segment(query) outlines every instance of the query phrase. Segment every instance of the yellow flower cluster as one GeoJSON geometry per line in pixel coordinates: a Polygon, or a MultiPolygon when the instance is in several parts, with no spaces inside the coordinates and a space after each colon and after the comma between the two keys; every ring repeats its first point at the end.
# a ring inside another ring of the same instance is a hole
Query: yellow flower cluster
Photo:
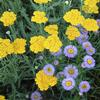
{"type": "Polygon", "coordinates": [[[45,4],[49,2],[50,1],[52,0],[35,0],[33,1],[39,4],[45,4]]]}
{"type": "Polygon", "coordinates": [[[14,49],[14,54],[21,54],[25,53],[26,40],[25,39],[21,39],[17,38],[18,39],[15,39],[13,43],[12,42],[14,49]]]}
{"type": "Polygon", "coordinates": [[[78,25],[82,23],[84,19],[84,18],[81,14],[81,12],[76,9],[73,9],[67,12],[66,13],[63,18],[64,18],[65,21],[71,23],[73,25],[78,25]]]}
{"type": "Polygon", "coordinates": [[[14,42],[10,43],[12,42],[8,39],[1,39],[0,37],[0,58],[3,58],[10,54],[21,54],[25,52],[25,48],[26,42],[25,44],[26,40],[22,39],[16,39],[14,42]]]}
{"type": "Polygon", "coordinates": [[[44,41],[47,39],[45,37],[41,36],[35,36],[31,38],[30,42],[31,46],[30,44],[30,50],[34,52],[35,53],[42,52],[44,49],[44,41]]]}
{"type": "Polygon", "coordinates": [[[32,22],[35,22],[39,24],[44,23],[46,23],[48,20],[47,16],[46,18],[46,13],[42,11],[35,11],[34,10],[33,15],[31,19],[32,22]]]}
{"type": "Polygon", "coordinates": [[[65,33],[68,37],[69,40],[73,40],[80,36],[80,32],[79,32],[78,28],[77,28],[74,26],[69,26],[67,29],[66,33],[65,33]]]}
{"type": "Polygon", "coordinates": [[[84,5],[82,6],[82,10],[87,13],[98,13],[99,11],[98,12],[99,8],[97,5],[98,2],[100,2],[99,0],[91,0],[93,1],[89,0],[84,0],[84,5]]]}
{"type": "Polygon", "coordinates": [[[57,35],[58,33],[58,26],[55,24],[51,25],[49,25],[44,28],[45,31],[52,35],[54,34],[57,35]]]}
{"type": "Polygon", "coordinates": [[[4,26],[8,26],[13,25],[16,20],[16,14],[14,12],[6,11],[5,11],[0,18],[0,21],[3,22],[4,26]]]}
{"type": "Polygon", "coordinates": [[[56,85],[57,83],[57,78],[54,76],[50,76],[45,74],[43,70],[40,70],[36,75],[35,81],[36,83],[40,89],[42,91],[46,90],[50,87],[52,87],[56,85]]]}
{"type": "Polygon", "coordinates": [[[100,28],[99,27],[96,20],[88,18],[89,19],[85,19],[82,24],[83,27],[88,31],[96,31],[100,28]]]}
{"type": "Polygon", "coordinates": [[[6,100],[5,97],[6,96],[0,95],[0,100],[6,100]]]}
{"type": "Polygon", "coordinates": [[[51,51],[49,52],[58,52],[61,47],[62,47],[62,43],[57,35],[50,35],[46,40],[44,43],[44,47],[49,50],[51,51]]]}
{"type": "Polygon", "coordinates": [[[13,47],[13,45],[11,44],[9,39],[1,39],[0,37],[0,58],[3,58],[10,54],[12,54],[14,52],[13,47]]]}

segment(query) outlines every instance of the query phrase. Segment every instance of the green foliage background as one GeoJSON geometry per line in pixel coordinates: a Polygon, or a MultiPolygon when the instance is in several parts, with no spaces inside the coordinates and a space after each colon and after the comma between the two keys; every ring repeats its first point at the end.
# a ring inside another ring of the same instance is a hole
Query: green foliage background
{"type": "MultiPolygon", "coordinates": [[[[96,54],[92,57],[94,57],[96,61],[96,66],[94,69],[90,70],[84,70],[80,68],[80,65],[82,61],[82,57],[86,54],[82,48],[76,41],[72,42],[69,42],[66,38],[64,34],[65,30],[68,25],[62,18],[66,11],[70,10],[72,8],[76,8],[81,10],[81,6],[84,2],[81,0],[69,0],[70,3],[67,6],[65,3],[66,0],[52,0],[54,1],[45,5],[40,5],[36,4],[31,0],[0,0],[0,16],[4,11],[9,10],[14,11],[17,15],[17,19],[16,23],[12,26],[8,27],[4,27],[1,22],[0,25],[0,37],[4,38],[8,38],[12,40],[12,41],[16,38],[24,38],[27,40],[27,44],[26,48],[27,48],[26,53],[22,55],[10,55],[3,59],[0,59],[0,94],[5,95],[8,99],[9,100],[28,100],[28,98],[26,98],[26,94],[30,96],[31,93],[37,89],[37,87],[35,84],[34,79],[36,72],[42,68],[46,63],[53,63],[54,60],[57,59],[61,62],[59,66],[57,66],[57,71],[63,70],[64,66],[69,63],[72,63],[77,65],[80,71],[78,79],[76,80],[77,84],[75,90],[68,92],[64,91],[60,85],[60,83],[55,87],[45,92],[41,92],[42,95],[44,99],[42,100],[99,100],[100,92],[100,31],[98,34],[92,33],[90,33],[90,37],[89,39],[97,50],[96,54]],[[50,53],[46,51],[37,55],[34,54],[30,52],[29,47],[29,43],[30,37],[37,35],[41,35],[45,36],[49,35],[43,31],[44,26],[46,25],[51,24],[54,23],[58,24],[59,28],[59,36],[63,42],[63,46],[65,46],[69,44],[73,44],[78,47],[79,51],[79,54],[77,58],[69,61],[62,55],[60,58],[56,58],[50,55],[50,53]],[[38,10],[45,11],[47,14],[48,19],[49,17],[49,22],[45,24],[39,25],[31,22],[31,17],[34,10],[38,10]],[[90,92],[81,97],[79,96],[78,91],[78,83],[82,80],[89,80],[92,86],[90,92]],[[5,32],[10,30],[11,34],[9,35],[5,34],[7,33],[5,32]],[[43,56],[43,60],[39,59],[40,56],[43,56]]],[[[96,15],[92,14],[92,15],[83,13],[85,17],[89,17],[96,18],[94,19],[100,18],[100,14],[96,15]]]]}

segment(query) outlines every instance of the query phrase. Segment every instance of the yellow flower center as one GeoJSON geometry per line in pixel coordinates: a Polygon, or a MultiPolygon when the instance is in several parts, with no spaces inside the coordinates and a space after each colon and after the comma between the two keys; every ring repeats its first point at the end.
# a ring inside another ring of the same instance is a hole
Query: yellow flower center
{"type": "Polygon", "coordinates": [[[38,96],[36,95],[32,98],[37,99],[38,99],[38,96]]]}
{"type": "Polygon", "coordinates": [[[88,48],[90,46],[87,44],[85,44],[85,47],[88,48]]]}
{"type": "Polygon", "coordinates": [[[92,60],[90,59],[87,60],[88,64],[92,64],[92,60]]]}
{"type": "Polygon", "coordinates": [[[91,49],[88,51],[93,52],[93,50],[91,49]]]}
{"type": "Polygon", "coordinates": [[[71,81],[67,81],[66,84],[67,88],[68,87],[72,86],[72,82],[71,81]]]}
{"type": "Polygon", "coordinates": [[[73,54],[74,52],[74,50],[70,48],[69,50],[68,48],[68,53],[73,54]]]}
{"type": "Polygon", "coordinates": [[[69,74],[73,75],[74,74],[74,70],[73,69],[69,69],[68,72],[69,74]]]}
{"type": "Polygon", "coordinates": [[[87,87],[87,85],[85,84],[81,86],[83,87],[81,88],[86,89],[87,87]]]}
{"type": "Polygon", "coordinates": [[[47,72],[52,72],[52,69],[50,68],[46,69],[49,71],[47,72]]]}

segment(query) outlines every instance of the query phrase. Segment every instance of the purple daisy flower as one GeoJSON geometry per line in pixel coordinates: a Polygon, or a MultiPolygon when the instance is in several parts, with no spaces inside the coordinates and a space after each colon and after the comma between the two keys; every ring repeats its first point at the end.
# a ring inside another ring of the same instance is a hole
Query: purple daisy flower
{"type": "Polygon", "coordinates": [[[86,49],[92,47],[92,45],[88,40],[87,42],[83,42],[82,45],[83,49],[86,49]]]}
{"type": "Polygon", "coordinates": [[[41,100],[42,98],[41,94],[37,91],[36,91],[32,93],[31,96],[31,100],[41,100]]]}
{"type": "Polygon", "coordinates": [[[97,23],[100,28],[100,19],[97,19],[97,23]]]}
{"type": "Polygon", "coordinates": [[[69,77],[76,78],[78,75],[78,69],[75,67],[77,66],[69,65],[68,66],[64,68],[64,75],[68,78],[69,77]]]}
{"type": "Polygon", "coordinates": [[[84,62],[83,62],[85,67],[88,68],[93,68],[95,65],[95,61],[93,57],[88,55],[87,55],[83,58],[84,62]]]}
{"type": "Polygon", "coordinates": [[[95,48],[91,47],[89,48],[87,48],[86,51],[88,55],[92,55],[95,54],[96,51],[95,48]]]}
{"type": "Polygon", "coordinates": [[[67,78],[63,80],[62,83],[63,88],[68,91],[72,90],[75,86],[75,80],[72,78],[67,78]]]}
{"type": "Polygon", "coordinates": [[[69,45],[64,48],[64,52],[65,56],[67,56],[69,58],[74,58],[77,54],[78,51],[76,47],[72,45],[69,45]]]}
{"type": "Polygon", "coordinates": [[[55,56],[59,57],[62,53],[62,49],[60,48],[58,52],[54,53],[50,53],[54,56],[55,56]]]}
{"type": "Polygon", "coordinates": [[[81,65],[82,68],[86,68],[85,63],[84,65],[84,61],[81,65]]]}
{"type": "Polygon", "coordinates": [[[53,64],[56,66],[59,65],[59,61],[58,60],[54,60],[53,64]]]}
{"type": "Polygon", "coordinates": [[[43,71],[44,69],[45,74],[53,76],[52,75],[54,74],[55,70],[54,66],[52,64],[48,64],[44,66],[43,71]]]}
{"type": "Polygon", "coordinates": [[[80,45],[81,43],[82,45],[82,43],[87,41],[88,39],[88,35],[82,34],[81,33],[80,37],[79,37],[76,39],[80,45]]]}
{"type": "Polygon", "coordinates": [[[81,27],[80,26],[80,30],[81,34],[87,35],[88,33],[89,32],[85,29],[81,27]]]}
{"type": "Polygon", "coordinates": [[[60,72],[58,72],[56,76],[57,78],[61,78],[64,77],[64,72],[62,71],[60,72]]]}
{"type": "Polygon", "coordinates": [[[82,81],[79,85],[79,89],[81,93],[88,92],[90,89],[90,83],[89,85],[88,81],[82,81]]]}

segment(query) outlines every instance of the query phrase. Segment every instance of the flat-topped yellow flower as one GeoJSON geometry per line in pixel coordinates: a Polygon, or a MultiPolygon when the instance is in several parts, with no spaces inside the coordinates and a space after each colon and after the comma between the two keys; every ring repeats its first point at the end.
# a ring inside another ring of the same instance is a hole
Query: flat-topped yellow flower
{"type": "Polygon", "coordinates": [[[88,18],[87,20],[86,18],[82,24],[83,27],[88,31],[96,31],[100,28],[99,27],[96,20],[94,19],[92,19],[88,18]]]}
{"type": "Polygon", "coordinates": [[[14,49],[14,54],[21,54],[25,53],[26,49],[25,51],[26,41],[27,40],[20,38],[16,38],[18,39],[15,39],[13,43],[12,42],[14,49]]]}
{"type": "Polygon", "coordinates": [[[58,33],[58,26],[55,24],[51,24],[53,25],[49,25],[44,28],[45,31],[52,35],[55,34],[57,35],[58,33]]]}
{"type": "Polygon", "coordinates": [[[62,43],[57,35],[52,35],[50,36],[46,39],[44,43],[44,47],[50,51],[51,52],[58,52],[62,46],[62,43]]]}
{"type": "Polygon", "coordinates": [[[13,12],[9,11],[5,11],[0,18],[0,21],[3,22],[4,26],[9,26],[13,25],[16,20],[16,14],[13,12]]]}
{"type": "Polygon", "coordinates": [[[73,9],[67,12],[66,13],[63,18],[64,18],[65,21],[71,23],[73,25],[78,25],[82,23],[84,19],[84,18],[81,14],[81,12],[76,9],[73,9]]]}
{"type": "Polygon", "coordinates": [[[32,22],[35,22],[39,24],[44,23],[46,23],[48,20],[47,16],[46,18],[46,13],[42,11],[35,11],[34,10],[33,15],[31,19],[32,22]]]}
{"type": "Polygon", "coordinates": [[[45,4],[49,2],[49,1],[53,1],[51,0],[35,0],[33,1],[39,4],[45,4]]]}
{"type": "Polygon", "coordinates": [[[12,54],[14,51],[13,46],[10,41],[9,39],[1,39],[0,37],[0,58],[3,58],[10,54],[12,54]]]}
{"type": "Polygon", "coordinates": [[[78,28],[77,28],[74,26],[69,26],[69,28],[68,26],[65,34],[68,36],[69,41],[70,40],[74,40],[78,37],[80,36],[80,32],[79,32],[78,28]]]}
{"type": "Polygon", "coordinates": [[[54,76],[52,76],[45,74],[43,70],[40,70],[36,75],[35,81],[41,91],[49,90],[48,89],[49,87],[53,87],[54,86],[57,84],[57,78],[54,76]]]}
{"type": "Polygon", "coordinates": [[[5,97],[6,96],[0,95],[0,100],[6,100],[5,97]]]}
{"type": "Polygon", "coordinates": [[[44,49],[44,43],[46,39],[44,38],[46,37],[40,36],[35,36],[31,38],[30,42],[31,46],[30,44],[30,49],[32,52],[37,53],[42,52],[44,49]]]}

